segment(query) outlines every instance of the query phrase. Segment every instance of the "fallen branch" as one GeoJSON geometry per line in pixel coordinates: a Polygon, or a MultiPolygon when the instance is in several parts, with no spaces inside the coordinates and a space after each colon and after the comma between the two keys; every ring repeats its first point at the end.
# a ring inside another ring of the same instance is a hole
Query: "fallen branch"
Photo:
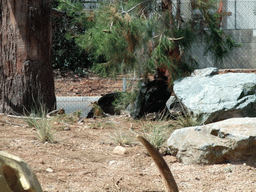
{"type": "MultiPolygon", "coordinates": [[[[180,37],[178,38],[168,38],[168,40],[173,41],[174,41],[180,40],[186,37],[180,37]]],[[[160,37],[161,39],[162,34],[158,35],[153,37],[154,39],[160,37]]]]}
{"type": "MultiPolygon", "coordinates": [[[[0,115],[9,117],[13,118],[22,119],[32,119],[30,118],[37,119],[43,119],[40,117],[35,117],[27,116],[23,116],[11,115],[3,113],[0,113],[0,115]]],[[[61,109],[54,110],[50,112],[47,114],[46,115],[47,118],[51,118],[53,116],[57,114],[64,114],[65,112],[65,111],[63,108],[59,108],[61,109]]]]}
{"type": "MultiPolygon", "coordinates": [[[[2,113],[0,113],[0,115],[9,117],[13,118],[22,119],[31,119],[31,117],[26,116],[22,116],[10,115],[2,113]]],[[[40,119],[42,118],[36,117],[32,117],[35,119],[40,119]]]]}
{"type": "Polygon", "coordinates": [[[147,150],[150,155],[156,164],[158,168],[162,178],[166,192],[178,192],[178,188],[176,183],[168,166],[163,158],[157,149],[146,140],[143,136],[137,135],[137,137],[147,150]]]}
{"type": "Polygon", "coordinates": [[[59,108],[61,109],[57,109],[52,111],[47,114],[46,115],[47,118],[51,118],[51,117],[56,115],[59,114],[65,114],[65,112],[64,108],[59,108]]]}

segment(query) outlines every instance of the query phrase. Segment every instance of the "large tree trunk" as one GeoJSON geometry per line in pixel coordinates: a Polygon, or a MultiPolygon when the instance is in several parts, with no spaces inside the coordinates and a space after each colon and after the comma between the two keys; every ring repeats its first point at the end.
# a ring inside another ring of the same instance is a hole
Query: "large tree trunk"
{"type": "Polygon", "coordinates": [[[5,113],[23,114],[32,110],[36,110],[40,107],[45,107],[45,109],[49,111],[55,109],[56,99],[54,91],[54,84],[51,57],[51,31],[50,8],[46,0],[32,0],[28,1],[22,0],[0,0],[1,21],[0,25],[1,39],[0,49],[1,53],[0,58],[0,85],[1,101],[0,110],[5,113]]]}

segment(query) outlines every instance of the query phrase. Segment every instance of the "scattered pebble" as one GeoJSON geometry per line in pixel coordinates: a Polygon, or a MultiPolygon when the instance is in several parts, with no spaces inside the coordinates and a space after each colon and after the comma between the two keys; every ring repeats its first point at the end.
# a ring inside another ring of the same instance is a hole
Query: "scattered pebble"
{"type": "Polygon", "coordinates": [[[114,159],[113,161],[111,161],[110,160],[109,165],[111,165],[115,163],[114,159]]]}
{"type": "Polygon", "coordinates": [[[70,127],[66,127],[62,130],[66,131],[70,131],[71,130],[70,127]]]}
{"type": "Polygon", "coordinates": [[[119,146],[115,147],[115,149],[113,151],[114,154],[118,154],[123,155],[127,153],[127,151],[124,147],[120,146],[119,146]]]}
{"type": "Polygon", "coordinates": [[[47,168],[46,171],[50,173],[53,173],[54,172],[53,169],[49,168],[47,168]]]}

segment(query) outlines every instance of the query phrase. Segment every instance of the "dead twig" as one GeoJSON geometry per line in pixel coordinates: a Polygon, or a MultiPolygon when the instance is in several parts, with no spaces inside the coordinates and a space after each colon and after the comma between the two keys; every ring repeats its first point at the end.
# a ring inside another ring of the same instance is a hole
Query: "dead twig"
{"type": "MultiPolygon", "coordinates": [[[[0,115],[9,117],[13,118],[22,119],[30,119],[32,118],[38,120],[43,118],[40,117],[34,117],[26,116],[10,115],[2,113],[0,113],[0,115]]],[[[47,114],[46,115],[47,118],[51,118],[53,116],[57,114],[64,114],[65,112],[66,111],[62,108],[59,109],[55,110],[54,110],[50,112],[47,114]]]]}
{"type": "Polygon", "coordinates": [[[133,134],[138,135],[138,133],[134,132],[133,129],[133,125],[134,124],[130,123],[130,128],[129,129],[133,134]]]}
{"type": "Polygon", "coordinates": [[[64,108],[59,108],[61,109],[54,110],[50,112],[46,115],[47,118],[51,118],[51,117],[56,115],[57,114],[65,114],[65,112],[64,108]]]}
{"type": "Polygon", "coordinates": [[[133,125],[134,124],[130,123],[131,127],[130,125],[129,131],[132,133],[136,135],[141,134],[148,135],[149,137],[149,134],[143,133],[138,133],[140,132],[136,133],[133,129],[133,125]]]}
{"type": "MultiPolygon", "coordinates": [[[[31,117],[26,116],[22,116],[10,115],[2,113],[0,113],[0,115],[1,115],[13,118],[22,119],[30,119],[31,117]]],[[[42,118],[36,117],[32,117],[35,119],[40,119],[42,118]]]]}
{"type": "Polygon", "coordinates": [[[120,187],[118,185],[122,179],[122,177],[121,177],[115,182],[115,186],[119,191],[120,189],[120,187]]]}

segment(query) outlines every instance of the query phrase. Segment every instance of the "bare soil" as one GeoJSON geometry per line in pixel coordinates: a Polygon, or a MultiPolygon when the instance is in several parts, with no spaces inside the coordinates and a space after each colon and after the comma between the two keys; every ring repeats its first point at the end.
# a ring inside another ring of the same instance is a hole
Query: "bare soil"
{"type": "Polygon", "coordinates": [[[115,91],[122,91],[123,89],[123,81],[122,77],[118,77],[117,79],[105,78],[98,77],[92,74],[90,74],[86,77],[80,77],[75,74],[72,72],[68,72],[64,74],[61,74],[57,71],[54,72],[55,76],[55,92],[56,96],[101,96],[109,93],[113,93],[115,91]]]}
{"type": "MultiPolygon", "coordinates": [[[[115,91],[123,91],[123,78],[124,77],[120,76],[116,79],[115,80],[110,78],[101,78],[96,76],[92,74],[90,74],[86,77],[82,78],[71,72],[68,72],[64,74],[61,74],[57,71],[55,71],[55,90],[56,96],[101,96],[109,93],[113,93],[115,91]]],[[[237,73],[256,73],[256,69],[220,69],[218,74],[230,73],[228,72],[237,73]]],[[[127,86],[131,82],[128,78],[127,80],[127,86]]],[[[153,75],[151,75],[149,80],[153,80],[153,75]]]]}
{"type": "MultiPolygon", "coordinates": [[[[137,141],[134,134],[128,130],[132,124],[135,132],[141,132],[144,124],[152,122],[142,120],[136,121],[125,115],[121,116],[113,116],[105,118],[85,119],[81,122],[74,121],[74,123],[55,123],[55,132],[56,143],[42,143],[36,136],[36,130],[27,126],[25,120],[4,116],[0,116],[0,149],[20,157],[28,163],[37,176],[44,191],[53,192],[74,192],[97,191],[163,191],[164,187],[159,173],[151,157],[147,155],[146,149],[137,141]],[[131,134],[134,140],[132,145],[125,145],[126,154],[116,154],[112,152],[118,144],[114,142],[110,137],[118,131],[123,131],[131,134]]],[[[256,191],[256,161],[248,163],[205,165],[185,165],[177,161],[176,157],[165,155],[164,158],[171,169],[180,191],[193,192],[206,192],[225,191],[234,192],[238,191],[245,192],[252,192],[256,191]]],[[[56,91],[59,96],[73,95],[77,89],[79,94],[94,94],[100,95],[116,89],[122,90],[122,79],[117,85],[109,80],[103,79],[97,80],[96,85],[89,79],[81,79],[80,84],[70,83],[66,83],[65,79],[56,81],[56,91]],[[81,88],[82,85],[87,87],[91,86],[96,87],[87,92],[85,87],[81,88]],[[107,81],[111,88],[104,89],[107,81]]],[[[171,124],[176,122],[167,122],[171,124]]]]}

